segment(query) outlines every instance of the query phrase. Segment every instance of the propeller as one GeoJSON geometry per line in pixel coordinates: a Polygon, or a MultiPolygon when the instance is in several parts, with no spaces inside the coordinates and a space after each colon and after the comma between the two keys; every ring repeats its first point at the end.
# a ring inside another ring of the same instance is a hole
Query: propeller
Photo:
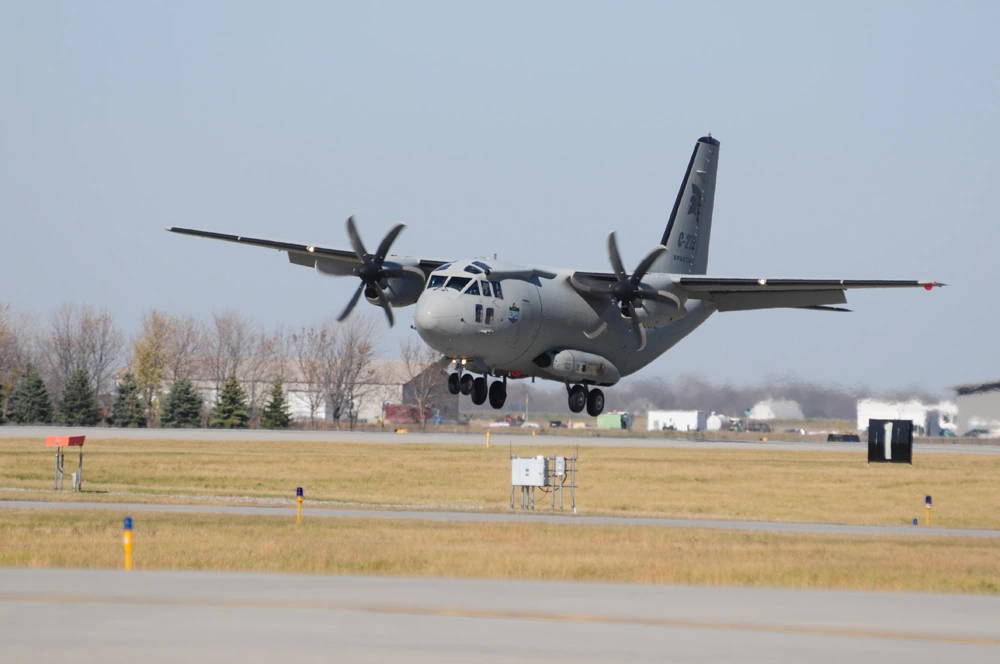
{"type": "Polygon", "coordinates": [[[351,245],[360,263],[353,270],[354,274],[360,278],[361,282],[342,313],[337,320],[342,321],[350,315],[363,292],[369,299],[377,299],[387,318],[390,326],[394,324],[392,309],[384,291],[384,283],[387,278],[412,276],[405,267],[384,267],[383,264],[392,244],[405,227],[404,223],[398,223],[387,233],[378,246],[375,254],[368,253],[355,225],[354,216],[347,218],[346,226],[351,245]]]}
{"type": "MultiPolygon", "coordinates": [[[[574,277],[571,282],[575,289],[584,294],[600,297],[609,297],[617,303],[623,316],[629,319],[632,330],[636,337],[638,351],[644,350],[646,343],[646,333],[636,312],[636,304],[648,299],[672,303],[677,303],[676,297],[669,293],[658,291],[642,289],[642,280],[654,262],[667,248],[658,246],[646,255],[630,276],[626,273],[617,245],[615,233],[613,231],[608,238],[608,254],[616,279],[612,282],[583,281],[574,277]]],[[[596,338],[606,330],[607,324],[603,321],[597,329],[583,333],[589,338],[596,338]]]]}

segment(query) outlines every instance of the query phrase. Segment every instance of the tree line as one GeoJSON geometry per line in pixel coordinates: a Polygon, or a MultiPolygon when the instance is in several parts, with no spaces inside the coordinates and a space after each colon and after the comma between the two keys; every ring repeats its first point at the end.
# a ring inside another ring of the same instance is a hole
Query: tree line
{"type": "Polygon", "coordinates": [[[263,330],[235,311],[216,314],[206,322],[153,309],[147,312],[136,335],[129,340],[107,311],[87,306],[63,305],[42,323],[26,314],[16,315],[7,304],[0,303],[0,422],[81,425],[104,424],[127,427],[288,427],[291,421],[287,385],[295,383],[308,411],[308,424],[316,426],[321,412],[338,423],[355,421],[359,407],[375,377],[374,326],[371,320],[357,315],[344,324],[329,321],[295,330],[263,330]],[[210,395],[211,403],[204,403],[203,393],[210,395]]]}

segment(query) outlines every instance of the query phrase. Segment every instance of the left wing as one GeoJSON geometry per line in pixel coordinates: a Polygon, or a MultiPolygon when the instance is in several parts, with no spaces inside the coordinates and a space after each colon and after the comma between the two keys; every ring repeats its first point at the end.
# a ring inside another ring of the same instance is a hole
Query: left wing
{"type": "Polygon", "coordinates": [[[695,276],[674,279],[676,286],[690,298],[712,301],[720,311],[735,311],[774,308],[804,308],[843,311],[848,310],[832,306],[846,303],[846,289],[907,288],[921,287],[928,291],[946,284],[933,281],[889,280],[857,280],[716,278],[695,276]]]}

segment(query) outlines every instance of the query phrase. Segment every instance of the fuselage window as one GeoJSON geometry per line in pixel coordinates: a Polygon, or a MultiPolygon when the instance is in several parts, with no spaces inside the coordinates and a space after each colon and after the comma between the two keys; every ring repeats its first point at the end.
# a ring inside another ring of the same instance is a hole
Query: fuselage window
{"type": "Polygon", "coordinates": [[[490,285],[488,281],[480,281],[481,288],[481,294],[487,297],[492,297],[490,285]]]}
{"type": "Polygon", "coordinates": [[[479,323],[482,322],[483,316],[483,306],[480,304],[475,304],[475,322],[479,323]]]}
{"type": "Polygon", "coordinates": [[[480,296],[480,292],[477,281],[473,281],[471,285],[465,292],[465,294],[480,296]]]}
{"type": "Polygon", "coordinates": [[[463,268],[463,270],[472,274],[481,274],[481,270],[476,267],[469,265],[468,265],[463,268]]]}
{"type": "Polygon", "coordinates": [[[462,277],[452,277],[447,281],[446,287],[461,291],[471,280],[470,278],[462,277]]]}
{"type": "Polygon", "coordinates": [[[486,324],[491,324],[493,321],[494,313],[494,309],[491,307],[486,308],[485,321],[486,324]]]}
{"type": "Polygon", "coordinates": [[[428,282],[428,288],[437,288],[442,286],[447,280],[447,276],[443,275],[436,275],[432,274],[428,282]]]}
{"type": "Polygon", "coordinates": [[[498,299],[503,299],[502,289],[499,281],[491,281],[493,288],[494,297],[498,299]]]}

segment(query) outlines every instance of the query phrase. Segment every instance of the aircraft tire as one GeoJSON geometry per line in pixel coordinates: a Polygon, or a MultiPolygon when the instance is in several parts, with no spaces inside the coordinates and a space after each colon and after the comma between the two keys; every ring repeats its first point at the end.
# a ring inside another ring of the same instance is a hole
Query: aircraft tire
{"type": "Polygon", "coordinates": [[[486,401],[488,393],[487,379],[481,376],[475,378],[471,395],[472,402],[476,405],[482,405],[486,401]]]}
{"type": "Polygon", "coordinates": [[[455,395],[459,394],[460,390],[460,382],[459,377],[457,373],[449,373],[447,381],[448,393],[455,395]]]}
{"type": "Polygon", "coordinates": [[[591,389],[587,395],[587,400],[586,402],[588,414],[596,417],[602,413],[605,403],[605,398],[601,389],[591,389]]]}
{"type": "Polygon", "coordinates": [[[570,390],[568,400],[569,409],[574,413],[580,413],[587,405],[587,389],[582,385],[575,385],[570,390]]]}
{"type": "Polygon", "coordinates": [[[492,383],[489,388],[489,402],[491,407],[495,409],[499,409],[503,407],[506,399],[506,386],[502,380],[499,380],[492,383]]]}
{"type": "Polygon", "coordinates": [[[474,383],[474,377],[470,374],[466,373],[461,376],[459,383],[461,394],[465,395],[469,395],[473,391],[474,383]]]}

